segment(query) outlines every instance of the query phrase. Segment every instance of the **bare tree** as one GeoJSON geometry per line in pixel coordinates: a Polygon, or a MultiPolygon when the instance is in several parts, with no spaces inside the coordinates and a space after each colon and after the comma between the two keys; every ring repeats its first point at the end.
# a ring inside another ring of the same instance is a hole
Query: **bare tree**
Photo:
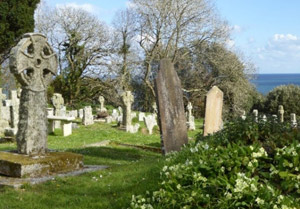
{"type": "Polygon", "coordinates": [[[171,58],[175,63],[179,58],[179,56],[185,56],[185,54],[179,53],[179,49],[183,47],[191,47],[196,41],[200,42],[205,41],[223,41],[227,39],[228,35],[228,29],[227,24],[219,19],[215,12],[214,8],[208,1],[204,0],[132,0],[132,5],[131,9],[136,13],[137,28],[140,46],[143,50],[145,58],[144,59],[145,70],[144,75],[144,81],[151,90],[152,94],[155,95],[154,89],[151,80],[152,66],[155,60],[158,60],[166,57],[171,58]]]}
{"type": "Polygon", "coordinates": [[[104,66],[108,63],[106,59],[110,52],[109,43],[109,34],[107,27],[94,16],[84,10],[71,7],[61,7],[57,8],[40,8],[36,16],[36,31],[40,32],[46,35],[59,56],[59,75],[56,79],[59,87],[61,92],[68,103],[71,104],[79,95],[82,78],[86,76],[100,76],[106,74],[107,68],[104,66]]]}

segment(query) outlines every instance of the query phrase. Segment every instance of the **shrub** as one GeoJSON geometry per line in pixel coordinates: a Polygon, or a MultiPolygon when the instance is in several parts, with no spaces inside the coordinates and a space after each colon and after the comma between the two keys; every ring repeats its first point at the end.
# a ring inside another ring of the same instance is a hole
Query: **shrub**
{"type": "Polygon", "coordinates": [[[161,172],[161,178],[160,189],[151,193],[149,191],[145,196],[140,195],[132,197],[131,208],[222,208],[226,209],[233,208],[289,208],[296,209],[300,204],[300,145],[300,141],[296,130],[289,128],[287,124],[283,124],[272,122],[263,124],[261,123],[253,123],[249,120],[244,122],[240,120],[227,124],[224,130],[214,135],[203,138],[199,138],[197,142],[184,147],[181,152],[172,153],[167,156],[166,163],[161,172]],[[274,140],[274,146],[270,152],[263,147],[271,143],[267,139],[274,140]],[[283,130],[283,135],[277,143],[276,137],[280,137],[279,132],[283,130]],[[293,139],[283,141],[291,137],[293,139]]]}
{"type": "Polygon", "coordinates": [[[300,116],[300,108],[299,104],[300,98],[300,86],[292,85],[283,85],[275,88],[267,94],[266,98],[265,107],[265,111],[269,112],[273,114],[277,114],[279,105],[283,105],[285,110],[285,115],[288,119],[291,113],[295,113],[300,116]]]}

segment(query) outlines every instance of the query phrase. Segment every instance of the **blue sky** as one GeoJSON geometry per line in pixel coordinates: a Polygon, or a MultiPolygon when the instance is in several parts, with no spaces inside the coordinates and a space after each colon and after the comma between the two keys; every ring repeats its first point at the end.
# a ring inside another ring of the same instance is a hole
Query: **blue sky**
{"type": "MultiPolygon", "coordinates": [[[[256,66],[259,73],[300,73],[300,24],[298,23],[300,19],[300,0],[215,0],[215,4],[219,14],[224,19],[226,19],[233,29],[231,44],[234,50],[240,52],[256,66]]],[[[69,4],[75,7],[81,7],[95,14],[102,20],[110,24],[115,12],[119,9],[125,8],[129,1],[127,0],[45,0],[48,5],[52,6],[69,4]]]]}

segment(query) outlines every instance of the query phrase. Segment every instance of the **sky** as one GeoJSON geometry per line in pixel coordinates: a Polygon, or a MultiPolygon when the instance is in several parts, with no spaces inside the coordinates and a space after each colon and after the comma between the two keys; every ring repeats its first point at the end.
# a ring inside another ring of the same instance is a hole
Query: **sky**
{"type": "MultiPolygon", "coordinates": [[[[232,33],[231,40],[228,42],[233,50],[242,54],[246,59],[251,61],[257,67],[257,72],[262,74],[277,73],[300,73],[300,24],[298,23],[300,19],[300,0],[215,0],[215,5],[218,13],[222,19],[227,20],[232,29],[232,33]]],[[[129,0],[44,0],[50,6],[59,6],[66,5],[83,8],[97,16],[103,21],[110,24],[113,18],[114,14],[117,10],[126,8],[129,4],[129,0]]]]}

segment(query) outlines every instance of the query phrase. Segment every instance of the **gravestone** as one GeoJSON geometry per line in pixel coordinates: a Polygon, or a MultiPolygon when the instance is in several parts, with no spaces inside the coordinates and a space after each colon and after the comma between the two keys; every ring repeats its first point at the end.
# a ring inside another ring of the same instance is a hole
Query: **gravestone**
{"type": "Polygon", "coordinates": [[[48,175],[59,172],[65,172],[78,169],[83,167],[82,156],[77,154],[69,153],[48,152],[47,145],[48,126],[47,115],[47,88],[51,81],[57,70],[57,57],[48,43],[46,37],[40,34],[34,34],[30,33],[24,35],[17,45],[11,49],[10,58],[10,69],[22,87],[20,102],[19,120],[17,136],[16,137],[18,153],[6,152],[0,152],[0,173],[12,177],[32,177],[48,175]]]}
{"type": "Polygon", "coordinates": [[[242,120],[246,120],[246,112],[244,110],[241,116],[242,120]]]}
{"type": "Polygon", "coordinates": [[[188,112],[188,117],[187,115],[188,119],[188,123],[187,121],[188,129],[191,130],[195,130],[195,126],[194,117],[192,114],[192,107],[193,109],[191,102],[188,102],[187,108],[188,112]]]}
{"type": "Polygon", "coordinates": [[[263,122],[267,122],[267,118],[266,115],[263,115],[262,120],[263,122]]]}
{"type": "Polygon", "coordinates": [[[253,112],[255,122],[258,122],[258,110],[256,109],[254,109],[253,112]]]}
{"type": "Polygon", "coordinates": [[[139,112],[139,116],[138,117],[139,121],[144,121],[145,115],[146,117],[145,112],[139,112]]]}
{"type": "Polygon", "coordinates": [[[62,110],[64,106],[64,100],[61,94],[57,93],[54,93],[51,99],[51,101],[54,107],[54,115],[57,116],[64,116],[63,114],[63,110],[62,110]]]}
{"type": "Polygon", "coordinates": [[[85,126],[94,124],[93,113],[92,115],[92,110],[91,106],[86,106],[85,108],[84,106],[83,113],[83,118],[82,120],[84,126],[85,124],[85,126]]]}
{"type": "Polygon", "coordinates": [[[155,83],[155,87],[156,95],[158,110],[158,114],[160,130],[162,142],[162,149],[163,155],[172,151],[179,151],[184,144],[188,143],[187,130],[186,123],[186,119],[184,111],[183,96],[180,80],[175,70],[172,62],[168,59],[164,59],[160,61],[159,69],[155,83]]]}
{"type": "Polygon", "coordinates": [[[78,116],[81,120],[83,117],[83,109],[79,109],[78,114],[78,116]]]}
{"type": "Polygon", "coordinates": [[[150,135],[152,135],[154,126],[157,125],[156,121],[155,116],[151,114],[152,115],[149,115],[143,118],[144,120],[144,122],[148,131],[150,135]]]}
{"type": "Polygon", "coordinates": [[[123,109],[123,119],[122,124],[124,129],[125,127],[127,133],[128,131],[129,133],[129,129],[132,123],[131,106],[134,100],[134,98],[131,92],[132,91],[127,91],[122,94],[123,109]]]}
{"type": "Polygon", "coordinates": [[[2,93],[2,88],[0,88],[0,135],[3,135],[4,134],[4,130],[9,127],[9,114],[8,116],[9,112],[8,111],[9,109],[3,105],[3,101],[6,100],[6,95],[2,93]]]}
{"type": "Polygon", "coordinates": [[[107,110],[104,106],[104,104],[105,100],[103,96],[99,96],[98,100],[100,104],[100,110],[98,111],[103,112],[107,112],[107,110]]]}
{"type": "Polygon", "coordinates": [[[117,120],[119,116],[119,114],[117,110],[115,109],[113,109],[112,114],[112,119],[113,121],[117,121],[117,120]]]}
{"type": "Polygon", "coordinates": [[[123,110],[121,106],[118,107],[118,108],[120,115],[123,114],[123,110]]]}
{"type": "Polygon", "coordinates": [[[297,114],[293,113],[291,115],[291,126],[293,127],[297,127],[297,122],[296,115],[297,114]]]}
{"type": "Polygon", "coordinates": [[[206,97],[206,101],[204,127],[204,136],[214,133],[222,129],[223,124],[222,118],[223,98],[223,93],[217,86],[213,86],[207,94],[206,97]]]}
{"type": "Polygon", "coordinates": [[[284,122],[284,110],[283,105],[279,105],[278,109],[279,119],[279,120],[281,123],[284,122]]]}

